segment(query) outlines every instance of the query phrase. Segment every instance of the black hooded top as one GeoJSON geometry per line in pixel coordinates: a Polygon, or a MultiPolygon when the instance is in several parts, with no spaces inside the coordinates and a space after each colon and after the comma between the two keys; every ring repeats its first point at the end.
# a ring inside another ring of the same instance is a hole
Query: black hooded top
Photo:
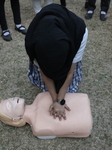
{"type": "Polygon", "coordinates": [[[31,23],[28,29],[27,34],[25,39],[25,43],[26,51],[29,57],[32,62],[36,59],[39,65],[39,66],[45,75],[50,78],[54,81],[57,93],[63,84],[66,79],[68,73],[70,69],[73,59],[75,56],[80,46],[83,36],[84,35],[86,26],[83,20],[70,11],[68,9],[61,5],[55,4],[50,4],[43,8],[35,17],[31,23]]]}

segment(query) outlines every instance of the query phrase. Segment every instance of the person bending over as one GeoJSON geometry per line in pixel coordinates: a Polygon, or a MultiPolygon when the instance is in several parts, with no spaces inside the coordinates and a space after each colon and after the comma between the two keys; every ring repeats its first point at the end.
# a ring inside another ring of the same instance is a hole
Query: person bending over
{"type": "MultiPolygon", "coordinates": [[[[41,0],[32,0],[33,7],[36,14],[42,9],[41,2],[41,0]]],[[[50,0],[44,0],[44,4],[45,6],[50,4],[54,1],[50,0]]]]}
{"type": "Polygon", "coordinates": [[[70,110],[70,109],[66,104],[65,100],[64,100],[66,92],[75,93],[78,89],[78,85],[82,78],[82,58],[86,44],[88,35],[88,31],[85,24],[83,20],[63,6],[58,4],[50,4],[42,9],[36,16],[31,23],[28,30],[25,40],[25,48],[30,60],[28,74],[31,83],[41,88],[42,91],[49,91],[51,95],[53,104],[50,107],[51,114],[55,115],[62,118],[66,118],[65,109],[70,110]]]}

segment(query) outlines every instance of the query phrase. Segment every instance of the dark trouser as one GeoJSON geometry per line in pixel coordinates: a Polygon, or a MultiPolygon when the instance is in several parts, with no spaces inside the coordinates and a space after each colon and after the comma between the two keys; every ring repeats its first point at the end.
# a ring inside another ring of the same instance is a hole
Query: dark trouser
{"type": "MultiPolygon", "coordinates": [[[[19,0],[10,0],[12,10],[13,14],[14,22],[16,24],[21,24],[20,8],[19,0]]],[[[0,0],[0,21],[1,29],[4,30],[8,29],[7,22],[6,21],[5,10],[4,6],[5,0],[0,0]]]]}
{"type": "Polygon", "coordinates": [[[61,4],[62,5],[66,6],[66,0],[60,0],[61,4]]]}
{"type": "MultiPolygon", "coordinates": [[[[103,11],[107,12],[109,8],[110,2],[110,0],[101,0],[101,11],[103,11]]],[[[95,5],[96,1],[97,0],[88,0],[88,10],[90,10],[94,11],[96,7],[95,5]]]]}

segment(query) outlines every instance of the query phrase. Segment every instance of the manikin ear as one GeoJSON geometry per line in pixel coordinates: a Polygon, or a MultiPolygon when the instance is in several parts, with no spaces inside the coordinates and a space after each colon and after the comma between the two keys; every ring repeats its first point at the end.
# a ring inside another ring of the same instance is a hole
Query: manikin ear
{"type": "Polygon", "coordinates": [[[20,117],[13,117],[12,121],[13,119],[13,122],[17,122],[19,120],[23,118],[20,117]]]}
{"type": "Polygon", "coordinates": [[[7,110],[11,111],[9,110],[11,110],[11,105],[8,101],[6,105],[7,110]]]}

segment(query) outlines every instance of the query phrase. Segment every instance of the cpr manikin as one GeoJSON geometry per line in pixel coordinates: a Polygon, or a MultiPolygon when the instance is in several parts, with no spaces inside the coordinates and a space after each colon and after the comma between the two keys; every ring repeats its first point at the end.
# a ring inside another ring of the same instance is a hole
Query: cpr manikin
{"type": "Polygon", "coordinates": [[[44,139],[48,138],[63,137],[87,137],[90,135],[92,127],[92,118],[89,100],[87,94],[77,93],[66,93],[65,99],[68,106],[70,107],[71,111],[66,111],[66,115],[67,119],[66,120],[62,119],[61,122],[58,118],[54,119],[53,116],[50,116],[49,109],[50,105],[52,104],[52,100],[50,95],[49,92],[44,92],[37,95],[37,96],[31,105],[27,105],[25,104],[25,100],[17,97],[13,98],[10,98],[6,100],[2,100],[0,104],[0,120],[4,123],[14,126],[20,127],[25,125],[25,123],[28,123],[31,127],[33,134],[39,138],[44,139]]]}

